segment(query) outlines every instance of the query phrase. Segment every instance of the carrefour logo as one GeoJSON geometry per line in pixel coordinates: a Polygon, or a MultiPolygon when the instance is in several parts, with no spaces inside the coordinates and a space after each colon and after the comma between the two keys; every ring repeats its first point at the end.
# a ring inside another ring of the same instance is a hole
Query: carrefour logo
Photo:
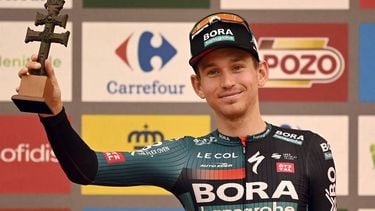
{"type": "Polygon", "coordinates": [[[259,41],[259,48],[265,59],[269,65],[270,71],[270,79],[266,87],[289,88],[309,88],[316,83],[331,83],[340,78],[344,71],[345,67],[345,62],[342,54],[335,48],[331,46],[328,46],[329,38],[325,37],[281,37],[276,38],[261,38],[259,41]]]}
{"type": "Polygon", "coordinates": [[[133,37],[133,34],[128,36],[125,40],[115,51],[118,57],[133,71],[136,64],[144,72],[148,73],[149,72],[157,70],[162,70],[165,65],[177,54],[177,51],[172,45],[164,36],[160,34],[156,35],[150,31],[146,31],[141,33],[139,37],[133,37]],[[151,60],[156,57],[160,58],[161,62],[161,67],[159,68],[152,66],[151,60]],[[161,42],[160,46],[156,47],[152,45],[152,39],[156,36],[160,36],[161,42]],[[130,54],[136,54],[137,61],[130,60],[130,54]],[[134,50],[130,46],[130,42],[135,42],[133,46],[137,46],[134,50]]]}

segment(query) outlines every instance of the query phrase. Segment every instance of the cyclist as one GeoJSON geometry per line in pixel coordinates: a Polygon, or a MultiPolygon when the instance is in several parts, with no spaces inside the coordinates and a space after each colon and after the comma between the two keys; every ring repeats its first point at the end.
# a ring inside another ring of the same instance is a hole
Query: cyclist
{"type": "MultiPolygon", "coordinates": [[[[192,86],[199,97],[205,99],[214,112],[217,129],[202,137],[185,136],[174,140],[167,140],[134,152],[94,152],[74,130],[67,119],[54,71],[50,63],[46,61],[47,74],[54,87],[54,92],[49,96],[48,103],[53,111],[53,115],[40,114],[41,121],[44,126],[52,147],[63,169],[71,181],[85,185],[90,184],[112,186],[154,185],[164,188],[174,194],[180,201],[186,210],[245,211],[297,211],[336,211],[336,176],[334,162],[329,144],[319,135],[310,131],[281,128],[263,121],[260,113],[258,91],[268,80],[268,64],[259,57],[255,38],[247,22],[240,16],[230,13],[214,13],[197,22],[190,34],[191,58],[189,62],[195,73],[191,77],[192,86]]],[[[33,55],[31,62],[19,72],[20,76],[28,75],[28,69],[37,69],[41,66],[33,55]]]]}

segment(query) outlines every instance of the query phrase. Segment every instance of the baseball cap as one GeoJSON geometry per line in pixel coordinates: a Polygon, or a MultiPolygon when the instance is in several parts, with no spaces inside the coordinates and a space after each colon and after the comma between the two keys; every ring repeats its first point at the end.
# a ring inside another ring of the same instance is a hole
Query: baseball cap
{"type": "Polygon", "coordinates": [[[190,44],[191,56],[189,63],[193,68],[195,70],[198,63],[205,55],[218,48],[227,47],[236,47],[244,50],[248,52],[259,62],[260,60],[258,52],[256,40],[254,35],[245,19],[236,14],[224,12],[219,12],[207,16],[196,23],[190,33],[190,44]]]}

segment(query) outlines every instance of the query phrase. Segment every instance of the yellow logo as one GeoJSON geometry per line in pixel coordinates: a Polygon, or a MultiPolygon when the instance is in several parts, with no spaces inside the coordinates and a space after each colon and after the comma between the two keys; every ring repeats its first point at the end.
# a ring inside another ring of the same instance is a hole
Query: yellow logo
{"type": "MultiPolygon", "coordinates": [[[[93,150],[105,152],[112,151],[132,151],[140,149],[146,146],[152,145],[162,140],[167,140],[175,138],[180,138],[187,135],[194,136],[201,136],[210,132],[210,117],[207,115],[82,115],[82,137],[93,150]]],[[[120,187],[82,186],[81,192],[85,195],[169,195],[169,193],[163,189],[156,187],[147,186],[127,187],[120,187]]]]}

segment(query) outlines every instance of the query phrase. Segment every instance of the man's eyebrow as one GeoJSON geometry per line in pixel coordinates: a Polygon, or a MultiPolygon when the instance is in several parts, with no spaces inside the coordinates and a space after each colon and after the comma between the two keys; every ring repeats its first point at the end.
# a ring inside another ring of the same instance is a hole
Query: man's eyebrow
{"type": "MultiPolygon", "coordinates": [[[[230,57],[230,62],[236,62],[244,60],[246,57],[247,56],[243,55],[239,54],[241,55],[232,55],[228,56],[230,57]]],[[[207,62],[209,63],[203,64],[202,63],[200,68],[203,69],[210,68],[216,66],[215,63],[211,62],[207,62]]]]}
{"type": "Polygon", "coordinates": [[[207,64],[203,64],[201,65],[201,69],[205,69],[216,66],[214,63],[205,63],[207,64]]]}

